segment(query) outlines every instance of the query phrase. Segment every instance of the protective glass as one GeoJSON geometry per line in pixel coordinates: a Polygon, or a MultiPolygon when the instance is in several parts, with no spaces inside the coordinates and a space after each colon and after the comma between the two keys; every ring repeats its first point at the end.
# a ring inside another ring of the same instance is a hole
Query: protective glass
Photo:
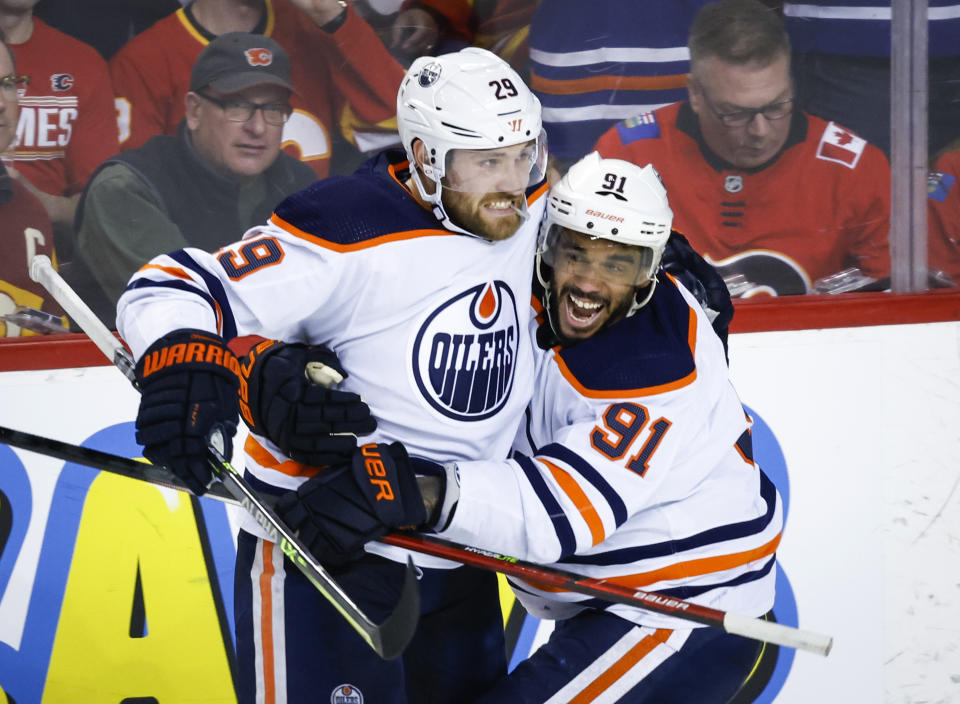
{"type": "Polygon", "coordinates": [[[453,149],[447,152],[444,173],[441,184],[444,189],[457,192],[481,194],[502,192],[507,193],[518,193],[539,182],[545,177],[547,160],[546,133],[542,130],[538,138],[522,144],[483,150],[453,149]]]}
{"type": "Polygon", "coordinates": [[[256,111],[261,111],[265,122],[272,125],[277,126],[285,124],[292,111],[291,105],[284,103],[273,103],[263,104],[245,100],[228,98],[223,99],[200,92],[196,92],[200,97],[220,107],[228,121],[243,123],[251,119],[256,111]]]}
{"type": "Polygon", "coordinates": [[[608,239],[592,237],[586,234],[573,231],[556,224],[551,224],[541,244],[540,254],[543,262],[552,268],[556,277],[565,279],[572,277],[603,281],[615,286],[639,286],[647,283],[652,275],[651,269],[655,258],[654,251],[648,247],[622,244],[608,239]]]}

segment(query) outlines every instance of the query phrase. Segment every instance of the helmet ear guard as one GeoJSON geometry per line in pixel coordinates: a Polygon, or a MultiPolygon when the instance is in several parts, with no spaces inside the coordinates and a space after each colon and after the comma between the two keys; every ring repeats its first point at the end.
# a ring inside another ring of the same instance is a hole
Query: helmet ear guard
{"type": "Polygon", "coordinates": [[[649,164],[643,167],[619,159],[602,159],[596,151],[577,161],[560,180],[550,188],[545,218],[542,223],[536,257],[536,275],[544,289],[548,314],[550,309],[549,267],[552,260],[551,251],[557,240],[556,233],[562,228],[595,238],[650,250],[645,256],[640,286],[644,285],[643,280],[649,282],[644,297],[635,301],[626,315],[631,315],[648,302],[652,296],[657,282],[656,275],[672,228],[673,214],[669,206],[665,187],[653,166],[649,164]]]}
{"type": "Polygon", "coordinates": [[[504,61],[491,52],[472,46],[455,53],[420,57],[413,62],[401,84],[397,100],[397,120],[401,141],[411,165],[411,176],[423,200],[434,206],[434,212],[446,228],[466,232],[450,221],[442,202],[442,191],[450,186],[445,181],[450,155],[455,150],[489,150],[529,143],[535,144],[528,185],[540,182],[546,169],[546,142],[542,127],[540,103],[516,72],[504,61]],[[421,159],[417,160],[414,145],[416,140],[422,141],[421,159]],[[433,183],[432,189],[426,188],[425,179],[433,183]]]}

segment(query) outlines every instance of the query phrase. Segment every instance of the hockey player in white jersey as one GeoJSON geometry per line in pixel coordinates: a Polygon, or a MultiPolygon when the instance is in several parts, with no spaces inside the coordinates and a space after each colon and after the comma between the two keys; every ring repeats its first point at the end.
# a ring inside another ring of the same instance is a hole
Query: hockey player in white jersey
{"type": "MultiPolygon", "coordinates": [[[[118,305],[118,329],[135,354],[142,397],[136,432],[148,459],[169,466],[200,493],[211,479],[204,458],[205,438],[212,428],[235,429],[237,407],[252,431],[244,447],[246,476],[257,491],[280,494],[297,488],[312,476],[321,483],[330,477],[317,467],[351,455],[356,438],[326,433],[367,433],[374,444],[403,439],[412,453],[432,461],[505,457],[532,391],[533,355],[529,339],[531,272],[544,205],[546,152],[538,101],[508,64],[488,52],[472,49],[414,61],[398,92],[398,124],[405,151],[384,152],[350,176],[323,180],[280,203],[266,226],[246,232],[242,240],[212,254],[189,248],[153,259],[133,277],[118,305]],[[350,371],[338,391],[309,386],[302,370],[312,360],[350,371]],[[376,424],[359,396],[368,399],[376,424]]],[[[418,632],[402,659],[382,661],[249,519],[239,535],[235,593],[239,701],[244,702],[462,702],[487,687],[507,669],[495,575],[418,554],[422,614],[418,632]],[[473,635],[460,647],[451,647],[447,634],[463,628],[473,635]]],[[[372,620],[381,622],[395,604],[406,562],[404,551],[387,548],[330,572],[372,620]]],[[[399,513],[353,512],[350,530],[363,531],[362,522],[413,525],[427,520],[418,492],[406,476],[393,476],[399,513]]]]}
{"type": "MultiPolygon", "coordinates": [[[[614,582],[756,617],[766,616],[774,604],[775,554],[782,530],[782,505],[776,488],[752,460],[749,420],[729,380],[723,345],[694,296],[659,268],[673,219],[664,188],[654,169],[590,154],[575,165],[550,193],[537,256],[537,273],[544,287],[534,396],[510,461],[446,461],[443,500],[424,525],[444,538],[614,582]]],[[[513,587],[525,607],[536,616],[558,621],[549,642],[476,702],[606,702],[703,704],[753,700],[776,656],[775,647],[639,609],[514,580],[513,587]]],[[[317,554],[335,556],[344,534],[335,504],[344,498],[310,482],[280,500],[283,512],[311,538],[317,554]]],[[[398,472],[424,472],[397,454],[398,472]]]]}

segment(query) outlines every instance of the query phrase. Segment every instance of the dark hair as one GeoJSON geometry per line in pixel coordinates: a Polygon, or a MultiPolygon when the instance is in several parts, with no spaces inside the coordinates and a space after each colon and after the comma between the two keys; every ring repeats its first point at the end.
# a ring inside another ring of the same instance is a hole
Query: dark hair
{"type": "Polygon", "coordinates": [[[692,24],[688,42],[691,60],[691,70],[695,73],[696,64],[711,57],[733,65],[743,65],[754,62],[764,67],[782,55],[790,56],[790,41],[778,12],[756,0],[720,0],[705,5],[699,10],[692,24]]]}

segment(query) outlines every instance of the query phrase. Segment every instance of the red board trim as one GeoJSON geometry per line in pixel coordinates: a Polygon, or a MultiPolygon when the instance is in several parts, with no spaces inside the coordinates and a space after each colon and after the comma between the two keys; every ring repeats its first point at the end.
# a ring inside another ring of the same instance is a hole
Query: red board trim
{"type": "MultiPolygon", "coordinates": [[[[913,294],[874,293],[808,296],[738,300],[730,332],[737,333],[855,327],[940,322],[960,320],[960,290],[952,289],[913,294]]],[[[72,334],[0,339],[0,371],[15,371],[102,366],[110,363],[84,334],[72,334]]]]}

